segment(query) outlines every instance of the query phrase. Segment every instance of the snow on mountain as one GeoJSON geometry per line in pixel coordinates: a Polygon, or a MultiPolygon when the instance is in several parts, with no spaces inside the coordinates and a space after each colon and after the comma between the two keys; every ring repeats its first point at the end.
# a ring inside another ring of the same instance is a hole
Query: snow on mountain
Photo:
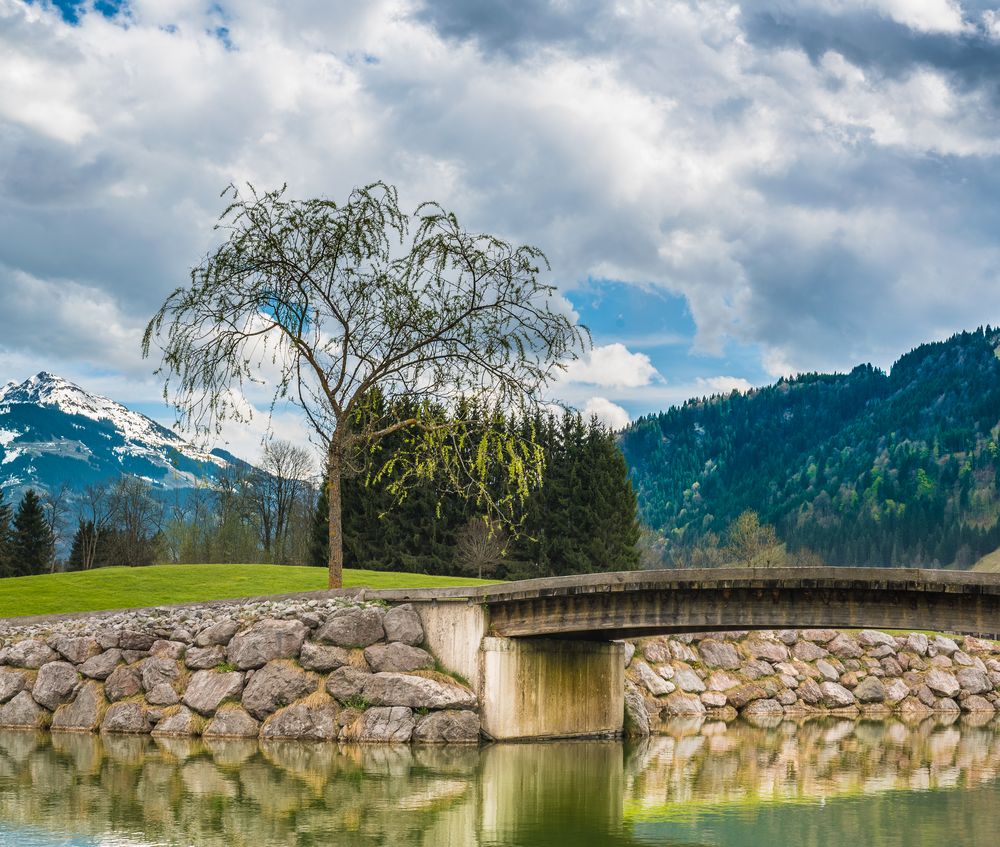
{"type": "Polygon", "coordinates": [[[28,487],[53,488],[65,483],[76,490],[90,483],[110,481],[124,473],[143,477],[162,490],[194,487],[201,480],[215,478],[220,470],[239,460],[222,451],[205,452],[153,420],[113,400],[90,393],[67,380],[43,371],[18,384],[11,382],[0,388],[0,487],[10,494],[28,487]]]}

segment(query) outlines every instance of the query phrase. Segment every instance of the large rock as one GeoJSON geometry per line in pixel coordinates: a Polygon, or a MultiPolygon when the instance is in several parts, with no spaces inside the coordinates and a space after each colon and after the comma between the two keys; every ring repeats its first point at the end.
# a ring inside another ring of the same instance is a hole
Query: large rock
{"type": "Polygon", "coordinates": [[[727,697],[725,693],[720,691],[705,691],[700,694],[700,698],[707,708],[724,708],[727,704],[727,697]]]}
{"type": "Polygon", "coordinates": [[[141,683],[144,691],[148,692],[163,684],[173,687],[181,676],[181,670],[177,662],[173,659],[154,656],[144,660],[140,666],[141,683]]]}
{"type": "Polygon", "coordinates": [[[839,633],[835,638],[826,644],[826,649],[833,655],[842,659],[852,659],[860,658],[863,654],[863,650],[856,640],[849,636],[843,633],[839,633]]]}
{"type": "Polygon", "coordinates": [[[72,702],[58,707],[53,717],[52,724],[53,731],[59,730],[72,731],[95,731],[100,725],[107,705],[100,683],[95,681],[87,681],[80,686],[75,697],[72,702]]]}
{"type": "Polygon", "coordinates": [[[96,639],[88,636],[80,637],[71,637],[62,635],[51,638],[49,643],[66,661],[77,665],[100,653],[101,649],[96,639]]]}
{"type": "Polygon", "coordinates": [[[350,701],[361,697],[365,683],[371,678],[371,674],[350,666],[344,666],[333,671],[327,679],[325,686],[328,693],[342,703],[350,701]]]}
{"type": "Polygon", "coordinates": [[[332,699],[325,702],[309,703],[299,703],[282,708],[267,719],[260,730],[260,737],[303,740],[333,740],[337,738],[340,728],[337,723],[338,709],[332,699]]]}
{"type": "Polygon", "coordinates": [[[703,715],[706,711],[705,705],[697,695],[677,691],[671,694],[665,699],[661,713],[665,717],[671,717],[689,715],[703,715]]]}
{"type": "Polygon", "coordinates": [[[145,699],[150,705],[159,706],[170,706],[178,703],[180,698],[175,689],[171,684],[164,682],[155,685],[146,692],[145,699]]]}
{"type": "Polygon", "coordinates": [[[408,672],[424,669],[433,669],[435,665],[434,658],[426,651],[418,647],[408,645],[401,642],[395,642],[388,644],[378,644],[367,647],[364,651],[365,659],[374,672],[408,672]]]}
{"type": "Polygon", "coordinates": [[[203,715],[212,715],[224,701],[238,699],[243,691],[244,675],[238,671],[223,673],[203,669],[193,674],[182,699],[184,704],[203,715]]]}
{"type": "Polygon", "coordinates": [[[655,697],[664,695],[674,690],[675,686],[667,681],[660,675],[656,673],[644,662],[640,661],[636,661],[633,665],[633,669],[640,683],[655,697]]]}
{"type": "Polygon", "coordinates": [[[995,652],[1000,652],[1000,646],[995,642],[970,636],[966,636],[963,641],[963,647],[965,652],[972,655],[983,654],[987,654],[995,652]]]}
{"type": "Polygon", "coordinates": [[[956,652],[959,648],[956,642],[952,639],[942,635],[936,635],[931,642],[930,646],[935,648],[938,654],[944,655],[949,657],[956,652]]]}
{"type": "Polygon", "coordinates": [[[727,700],[730,705],[737,709],[742,709],[749,703],[758,699],[763,699],[767,697],[767,693],[763,687],[754,683],[748,683],[726,691],[727,700]]]}
{"type": "MultiPolygon", "coordinates": [[[[634,738],[650,736],[650,722],[642,694],[634,683],[626,679],[625,683],[624,704],[624,730],[626,737],[634,738]]],[[[440,714],[452,713],[450,711],[435,713],[440,714]]],[[[471,712],[460,712],[464,714],[474,714],[471,712]]]]}
{"type": "Polygon", "coordinates": [[[753,639],[746,642],[745,646],[750,656],[756,659],[763,659],[770,662],[781,662],[786,661],[789,657],[789,652],[787,647],[780,642],[761,639],[753,639]]]}
{"type": "Polygon", "coordinates": [[[185,643],[178,641],[163,639],[157,639],[152,645],[150,649],[151,656],[167,659],[180,660],[185,654],[187,647],[185,643]]]}
{"type": "Polygon", "coordinates": [[[825,681],[820,686],[823,705],[829,708],[843,708],[855,705],[854,695],[840,684],[829,681],[825,681]]]}
{"type": "Polygon", "coordinates": [[[105,684],[105,693],[108,700],[113,702],[126,699],[135,695],[141,691],[141,678],[139,669],[134,666],[121,665],[117,667],[107,678],[105,684]]]}
{"type": "Polygon", "coordinates": [[[960,701],[960,707],[962,711],[967,712],[984,714],[993,713],[995,709],[994,705],[984,697],[977,695],[971,695],[960,701]]]}
{"type": "Polygon", "coordinates": [[[392,743],[407,743],[411,739],[415,726],[412,709],[405,707],[396,706],[394,707],[383,707],[369,708],[352,723],[341,730],[340,737],[344,740],[392,743]]]}
{"type": "Polygon", "coordinates": [[[322,672],[328,672],[349,664],[351,656],[349,649],[331,645],[326,645],[311,641],[305,641],[300,652],[299,662],[304,669],[322,672]]]}
{"type": "Polygon", "coordinates": [[[78,667],[79,672],[89,678],[100,680],[106,680],[112,673],[122,658],[122,651],[118,648],[110,648],[88,659],[78,667]]]}
{"type": "Polygon", "coordinates": [[[719,641],[712,639],[705,639],[699,645],[699,651],[704,665],[711,668],[719,668],[733,670],[740,668],[741,661],[738,652],[732,643],[719,641]]]}
{"type": "Polygon", "coordinates": [[[234,636],[229,643],[228,650],[229,661],[238,669],[242,670],[258,668],[277,658],[297,658],[309,629],[299,620],[280,620],[268,619],[256,623],[248,630],[234,636]]]}
{"type": "Polygon", "coordinates": [[[480,718],[475,712],[466,710],[444,710],[431,713],[419,719],[413,731],[412,741],[419,743],[444,744],[477,744],[480,736],[480,718]]]}
{"type": "Polygon", "coordinates": [[[748,704],[741,713],[744,718],[776,717],[783,716],[784,712],[783,706],[777,699],[767,698],[762,698],[754,701],[748,704]]]}
{"type": "Polygon", "coordinates": [[[238,622],[230,619],[221,621],[211,625],[199,632],[194,642],[196,647],[224,646],[228,644],[239,628],[238,622]]]}
{"type": "Polygon", "coordinates": [[[840,678],[840,673],[835,665],[823,659],[816,662],[816,670],[828,681],[836,681],[840,678]]]}
{"type": "Polygon", "coordinates": [[[152,726],[148,716],[142,705],[136,702],[121,702],[110,705],[105,713],[101,726],[101,731],[111,733],[148,734],[152,726]]]}
{"type": "Polygon", "coordinates": [[[795,691],[797,698],[807,705],[816,705],[820,703],[823,697],[822,691],[819,685],[812,679],[806,679],[801,682],[795,691]]]}
{"type": "Polygon", "coordinates": [[[877,647],[881,645],[891,647],[894,652],[897,647],[894,637],[883,632],[875,630],[866,629],[861,631],[858,636],[858,641],[863,647],[868,648],[877,647]]]}
{"type": "Polygon", "coordinates": [[[909,633],[906,639],[906,649],[920,656],[926,656],[928,651],[929,641],[926,635],[919,633],[909,633]]]}
{"type": "Polygon", "coordinates": [[[233,705],[226,705],[220,709],[204,728],[202,734],[203,738],[256,738],[260,730],[260,723],[252,717],[241,707],[233,705]]]}
{"type": "Polygon", "coordinates": [[[152,731],[153,736],[193,736],[201,734],[204,724],[204,719],[186,707],[181,706],[177,711],[161,719],[152,731]]]}
{"type": "Polygon", "coordinates": [[[673,680],[677,687],[686,692],[697,693],[703,692],[706,688],[705,684],[697,674],[689,667],[683,665],[676,668],[673,680]]]}
{"type": "Polygon", "coordinates": [[[881,680],[871,674],[860,681],[854,689],[854,696],[860,703],[867,704],[884,702],[886,698],[886,690],[881,680]]]}
{"type": "Polygon", "coordinates": [[[902,702],[910,693],[909,688],[903,679],[893,679],[885,686],[886,694],[885,701],[892,705],[902,702]]]}
{"type": "Polygon", "coordinates": [[[32,698],[39,704],[53,712],[60,704],[69,701],[79,681],[78,675],[73,665],[67,662],[57,661],[45,664],[39,671],[32,689],[32,698]]]}
{"type": "Polygon", "coordinates": [[[925,679],[925,683],[931,691],[944,697],[949,698],[957,695],[961,688],[958,680],[954,675],[947,671],[937,668],[935,668],[927,672],[925,679]]]}
{"type": "Polygon", "coordinates": [[[387,611],[382,621],[385,637],[390,642],[398,642],[412,646],[420,646],[424,639],[424,633],[419,616],[411,604],[405,604],[391,608],[387,611]]]}
{"type": "Polygon", "coordinates": [[[185,653],[184,660],[186,667],[192,670],[204,670],[214,668],[226,661],[227,654],[224,645],[211,645],[203,647],[189,647],[185,653]]]}
{"type": "Polygon", "coordinates": [[[314,675],[285,662],[275,661],[255,672],[243,691],[242,703],[247,712],[257,719],[262,720],[277,710],[315,691],[319,680],[314,675]]]}
{"type": "Polygon", "coordinates": [[[30,680],[29,676],[26,672],[17,670],[2,670],[0,673],[0,704],[5,703],[11,699],[20,692],[30,687],[30,680]]]}
{"type": "Polygon", "coordinates": [[[35,639],[26,639],[13,644],[6,652],[5,661],[9,666],[32,669],[37,669],[47,663],[58,659],[58,653],[42,641],[35,639]]]}
{"type": "Polygon", "coordinates": [[[0,727],[7,728],[42,728],[49,724],[50,713],[44,708],[35,702],[27,691],[21,691],[0,708],[0,727]]]}
{"type": "Polygon", "coordinates": [[[723,671],[715,671],[710,675],[706,681],[706,686],[709,691],[726,691],[741,684],[742,680],[738,677],[723,671]]]}
{"type": "Polygon", "coordinates": [[[975,695],[981,694],[992,690],[993,688],[987,675],[985,672],[973,667],[964,667],[957,672],[956,677],[958,682],[962,689],[970,694],[975,695]]]}
{"type": "Polygon", "coordinates": [[[328,620],[315,634],[316,640],[342,647],[367,647],[383,639],[385,635],[382,610],[376,607],[353,607],[335,611],[328,620]]]}
{"type": "Polygon", "coordinates": [[[800,638],[803,640],[821,644],[825,644],[835,638],[838,634],[836,630],[830,629],[805,629],[800,632],[800,638]]]}
{"type": "Polygon", "coordinates": [[[811,641],[802,640],[797,642],[792,649],[792,653],[793,657],[802,661],[809,662],[824,658],[830,654],[826,649],[811,641]]]}
{"type": "Polygon", "coordinates": [[[148,651],[156,640],[156,636],[148,632],[132,630],[126,630],[119,633],[118,644],[121,649],[126,650],[143,652],[148,651]]]}
{"type": "Polygon", "coordinates": [[[415,709],[424,708],[430,709],[475,708],[478,703],[473,692],[459,685],[419,676],[396,673],[382,672],[371,675],[365,682],[362,695],[367,702],[376,706],[402,706],[415,709]]]}

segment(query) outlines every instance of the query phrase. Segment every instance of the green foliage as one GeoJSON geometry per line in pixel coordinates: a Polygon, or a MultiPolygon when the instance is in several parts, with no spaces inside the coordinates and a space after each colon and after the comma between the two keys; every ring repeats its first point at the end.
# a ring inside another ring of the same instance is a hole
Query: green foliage
{"type": "Polygon", "coordinates": [[[885,566],[967,565],[1000,545],[1000,464],[996,453],[1000,418],[1000,362],[995,354],[1000,334],[989,327],[919,347],[899,360],[887,374],[866,364],[839,375],[807,374],[751,392],[698,400],[635,421],[619,439],[637,489],[642,519],[667,539],[666,562],[682,559],[711,533],[721,537],[740,513],[750,508],[773,527],[792,555],[811,549],[830,564],[885,566]]]}
{"type": "Polygon", "coordinates": [[[370,707],[371,703],[365,698],[359,694],[351,697],[344,701],[344,706],[347,708],[359,711],[364,711],[370,707]]]}
{"type": "Polygon", "coordinates": [[[29,489],[24,495],[18,507],[14,520],[14,527],[11,548],[11,569],[14,576],[21,576],[44,573],[50,570],[54,553],[54,539],[43,510],[40,500],[33,490],[29,489]]]}
{"type": "Polygon", "coordinates": [[[13,576],[13,530],[12,526],[13,514],[10,504],[5,502],[2,489],[0,489],[0,577],[13,576]]]}

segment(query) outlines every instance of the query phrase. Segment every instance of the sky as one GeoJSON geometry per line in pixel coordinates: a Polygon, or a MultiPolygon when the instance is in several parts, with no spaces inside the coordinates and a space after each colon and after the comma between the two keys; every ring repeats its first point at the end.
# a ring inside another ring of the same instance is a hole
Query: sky
{"type": "MultiPolygon", "coordinates": [[[[48,370],[170,423],[160,380],[138,350],[144,323],[215,242],[221,191],[231,182],[271,188],[287,182],[291,196],[345,198],[352,188],[381,178],[397,185],[405,207],[433,198],[454,211],[465,226],[544,249],[552,268],[549,278],[592,332],[594,348],[569,369],[554,394],[615,426],[691,397],[740,390],[803,371],[844,371],[863,361],[884,367],[917,344],[1000,320],[1000,0],[760,0],[746,3],[660,0],[365,0],[202,2],[198,0],[0,0],[0,382],[48,370]]],[[[225,431],[226,446],[251,459],[268,424],[280,437],[305,438],[300,418],[285,410],[225,431]]]]}

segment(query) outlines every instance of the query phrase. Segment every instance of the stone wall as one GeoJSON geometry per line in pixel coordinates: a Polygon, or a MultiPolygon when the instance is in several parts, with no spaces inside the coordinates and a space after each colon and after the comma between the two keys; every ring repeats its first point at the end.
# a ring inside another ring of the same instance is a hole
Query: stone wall
{"type": "Polygon", "coordinates": [[[626,733],[640,736],[656,730],[658,722],[680,716],[702,715],[730,721],[740,715],[752,720],[787,715],[826,714],[879,717],[894,713],[919,720],[933,713],[994,713],[1000,706],[1000,644],[972,637],[952,638],[913,633],[899,635],[872,630],[858,632],[816,629],[720,633],[649,638],[626,644],[626,733]]]}
{"type": "Polygon", "coordinates": [[[25,626],[9,620],[0,631],[0,728],[187,736],[330,740],[370,742],[476,743],[480,732],[477,696],[461,682],[435,670],[435,658],[423,648],[424,634],[419,617],[410,605],[392,607],[338,598],[178,607],[95,615],[25,626]]]}

